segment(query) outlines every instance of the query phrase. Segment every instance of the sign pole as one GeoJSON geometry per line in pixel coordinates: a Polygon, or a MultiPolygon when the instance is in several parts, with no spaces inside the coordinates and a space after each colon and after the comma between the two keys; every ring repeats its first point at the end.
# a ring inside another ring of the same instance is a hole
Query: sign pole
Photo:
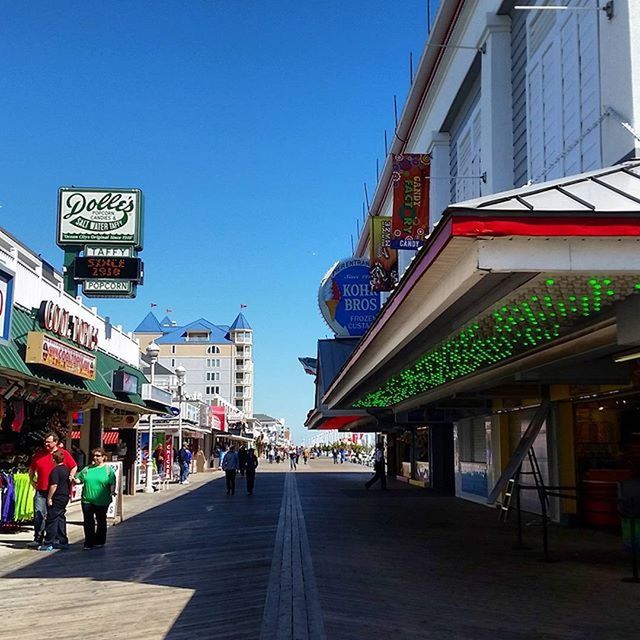
{"type": "Polygon", "coordinates": [[[64,291],[69,295],[75,298],[78,294],[78,286],[74,279],[74,263],[77,255],[77,251],[66,248],[64,250],[64,263],[63,261],[64,268],[63,281],[64,291]]]}

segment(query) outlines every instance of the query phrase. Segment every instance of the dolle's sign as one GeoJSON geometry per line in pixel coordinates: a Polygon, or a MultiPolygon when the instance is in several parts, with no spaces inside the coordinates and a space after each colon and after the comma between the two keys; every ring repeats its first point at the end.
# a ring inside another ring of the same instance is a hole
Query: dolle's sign
{"type": "Polygon", "coordinates": [[[57,335],[68,339],[89,350],[94,351],[97,349],[98,341],[98,329],[82,319],[59,306],[51,301],[43,301],[40,308],[40,322],[42,327],[51,332],[57,335]]]}
{"type": "Polygon", "coordinates": [[[59,189],[57,242],[59,246],[78,246],[97,241],[102,244],[131,245],[138,249],[142,248],[141,228],[142,208],[142,192],[137,189],[119,189],[73,188],[64,187],[59,189]]]}

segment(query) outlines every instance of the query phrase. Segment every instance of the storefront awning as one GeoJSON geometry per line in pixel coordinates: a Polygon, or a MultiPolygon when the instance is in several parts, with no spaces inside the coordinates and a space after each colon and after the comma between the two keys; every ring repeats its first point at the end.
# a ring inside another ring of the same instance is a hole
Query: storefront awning
{"type": "Polygon", "coordinates": [[[323,403],[322,399],[329,385],[343,365],[351,355],[359,342],[359,338],[335,338],[318,340],[317,351],[317,368],[315,380],[316,391],[315,396],[315,407],[310,413],[305,423],[308,428],[325,430],[344,429],[357,422],[375,423],[374,419],[364,410],[332,411],[323,403]]]}
{"type": "Polygon", "coordinates": [[[616,317],[623,301],[640,292],[640,161],[634,161],[606,169],[450,206],[372,325],[323,395],[322,402],[330,409],[366,408],[407,410],[536,366],[580,349],[595,349],[616,342],[616,317]]]}
{"type": "MultiPolygon", "coordinates": [[[[139,387],[147,381],[143,374],[137,369],[101,351],[96,351],[96,375],[95,380],[81,379],[41,365],[25,363],[27,337],[29,332],[42,331],[37,321],[35,310],[29,311],[15,305],[12,311],[12,339],[7,345],[0,345],[0,371],[23,380],[47,386],[79,392],[85,392],[102,399],[119,408],[131,408],[131,404],[138,408],[147,408],[139,394],[114,393],[111,388],[111,382],[114,371],[123,371],[137,378],[139,387]]],[[[64,342],[70,342],[58,337],[55,338],[64,342]]],[[[45,331],[46,335],[53,335],[45,331]]]]}

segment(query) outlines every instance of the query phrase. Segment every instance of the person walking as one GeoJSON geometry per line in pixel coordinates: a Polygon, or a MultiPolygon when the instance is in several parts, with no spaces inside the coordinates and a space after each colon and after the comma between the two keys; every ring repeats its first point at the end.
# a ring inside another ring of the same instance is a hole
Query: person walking
{"type": "Polygon", "coordinates": [[[105,464],[106,452],[101,448],[94,448],[91,453],[91,464],[80,471],[74,479],[75,483],[83,483],[81,502],[85,540],[83,549],[88,550],[104,546],[106,542],[107,526],[106,521],[108,508],[115,493],[116,479],[113,468],[105,464]]]}
{"type": "Polygon", "coordinates": [[[252,495],[255,483],[256,469],[259,463],[253,448],[250,448],[247,453],[246,470],[246,481],[247,491],[249,495],[252,495]]]}
{"type": "Polygon", "coordinates": [[[338,464],[338,450],[334,447],[332,450],[333,462],[334,464],[338,464]]]}
{"type": "Polygon", "coordinates": [[[190,465],[192,458],[192,454],[188,447],[187,443],[183,443],[178,455],[178,459],[180,467],[180,483],[184,485],[185,484],[189,484],[189,479],[190,465]]]}
{"type": "Polygon", "coordinates": [[[290,470],[294,470],[294,472],[297,468],[297,453],[295,449],[296,448],[291,448],[289,452],[290,470]]]}
{"type": "Polygon", "coordinates": [[[46,434],[43,440],[43,448],[34,454],[29,469],[29,479],[35,490],[34,501],[34,541],[28,545],[36,548],[43,544],[44,539],[48,506],[47,501],[50,475],[56,465],[52,456],[55,451],[62,450],[64,458],[64,465],[68,468],[70,481],[72,481],[77,471],[77,464],[69,452],[65,449],[59,448],[58,444],[59,440],[57,434],[51,432],[46,434]]]}
{"type": "Polygon", "coordinates": [[[309,458],[310,452],[308,448],[304,448],[303,451],[303,459],[304,465],[308,465],[307,464],[309,458]]]}
{"type": "Polygon", "coordinates": [[[243,444],[240,448],[238,452],[239,467],[240,475],[243,476],[245,475],[245,472],[247,460],[247,450],[245,445],[243,444]]]}
{"type": "Polygon", "coordinates": [[[376,445],[374,457],[374,475],[370,480],[365,483],[365,488],[368,490],[373,484],[379,480],[381,481],[381,489],[386,491],[386,483],[385,466],[383,444],[379,441],[376,445]]]}
{"type": "Polygon", "coordinates": [[[158,476],[159,481],[162,482],[164,478],[164,461],[165,463],[164,449],[162,445],[158,444],[155,449],[152,455],[154,460],[158,476]]]}
{"type": "Polygon", "coordinates": [[[67,548],[69,544],[66,527],[66,509],[70,496],[69,470],[65,465],[65,458],[63,450],[58,449],[51,455],[56,466],[50,473],[47,500],[47,512],[44,543],[38,547],[38,551],[53,551],[56,541],[61,548],[67,548]]]}
{"type": "Polygon", "coordinates": [[[236,476],[239,466],[238,455],[233,444],[231,445],[225,455],[222,463],[222,467],[225,473],[227,495],[235,495],[235,482],[236,476]]]}

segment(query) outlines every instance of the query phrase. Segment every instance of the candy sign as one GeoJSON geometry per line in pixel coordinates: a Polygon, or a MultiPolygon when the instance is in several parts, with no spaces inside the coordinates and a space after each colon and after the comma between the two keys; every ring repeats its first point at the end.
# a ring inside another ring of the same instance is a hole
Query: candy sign
{"type": "Polygon", "coordinates": [[[369,260],[353,258],[340,261],[333,266],[322,280],[318,296],[319,307],[325,321],[338,337],[356,337],[364,335],[376,316],[380,308],[380,299],[378,294],[372,291],[370,284],[369,260]]]}

